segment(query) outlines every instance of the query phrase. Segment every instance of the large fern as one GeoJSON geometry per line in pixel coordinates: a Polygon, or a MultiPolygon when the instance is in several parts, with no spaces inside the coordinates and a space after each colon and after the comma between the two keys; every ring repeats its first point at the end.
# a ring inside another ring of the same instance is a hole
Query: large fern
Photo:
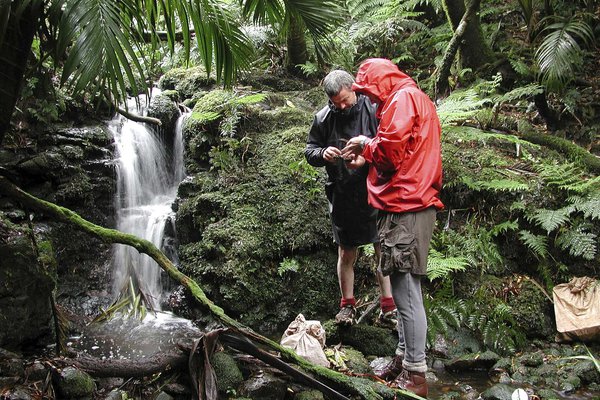
{"type": "Polygon", "coordinates": [[[570,214],[574,211],[574,207],[570,206],[567,206],[556,210],[544,209],[537,209],[525,216],[529,221],[537,223],[541,227],[549,233],[566,224],[570,219],[570,214]]]}
{"type": "Polygon", "coordinates": [[[548,253],[548,240],[547,236],[536,235],[526,230],[521,230],[519,233],[519,237],[520,241],[528,247],[532,251],[536,258],[543,259],[547,257],[548,253]]]}
{"type": "Polygon", "coordinates": [[[468,260],[464,257],[446,257],[441,253],[432,248],[429,252],[427,267],[427,277],[432,281],[439,278],[443,279],[449,277],[453,272],[464,271],[468,265],[468,260]]]}
{"type": "Polygon", "coordinates": [[[580,225],[569,229],[565,229],[560,231],[556,239],[556,243],[561,249],[568,250],[570,255],[574,257],[581,257],[587,260],[592,260],[595,258],[597,251],[597,236],[593,233],[587,231],[585,225],[580,225]]]}

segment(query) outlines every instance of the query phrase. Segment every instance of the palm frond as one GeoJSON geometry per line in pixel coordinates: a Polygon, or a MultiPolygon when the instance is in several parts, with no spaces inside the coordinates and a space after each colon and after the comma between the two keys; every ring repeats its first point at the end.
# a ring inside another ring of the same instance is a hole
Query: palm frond
{"type": "Polygon", "coordinates": [[[577,40],[583,41],[586,45],[593,42],[593,32],[590,26],[582,19],[578,19],[578,15],[564,21],[552,23],[542,30],[540,34],[545,35],[535,53],[536,61],[540,69],[542,76],[542,82],[551,90],[560,91],[576,74],[576,68],[582,55],[582,50],[577,40]]]}

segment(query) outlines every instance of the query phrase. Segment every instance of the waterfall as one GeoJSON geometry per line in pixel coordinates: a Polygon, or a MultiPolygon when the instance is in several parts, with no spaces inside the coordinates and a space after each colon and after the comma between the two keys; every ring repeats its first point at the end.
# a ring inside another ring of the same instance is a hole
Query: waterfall
{"type": "MultiPolygon", "coordinates": [[[[159,249],[163,249],[166,229],[175,222],[172,204],[175,199],[178,186],[185,176],[183,157],[182,127],[185,114],[178,118],[174,135],[166,134],[148,128],[144,125],[118,116],[108,124],[115,140],[117,160],[117,186],[116,197],[117,229],[122,232],[129,233],[150,241],[159,249]]],[[[127,289],[131,278],[137,284],[151,307],[155,310],[160,310],[161,298],[163,287],[161,280],[162,269],[150,257],[129,246],[118,244],[113,247],[113,291],[118,295],[127,289]]],[[[174,233],[174,229],[166,230],[174,233]]]]}

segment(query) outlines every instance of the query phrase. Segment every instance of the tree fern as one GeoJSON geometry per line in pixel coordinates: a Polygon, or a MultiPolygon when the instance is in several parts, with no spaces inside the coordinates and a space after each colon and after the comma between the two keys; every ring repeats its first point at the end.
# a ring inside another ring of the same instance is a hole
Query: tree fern
{"type": "Polygon", "coordinates": [[[521,230],[519,233],[519,238],[522,243],[531,250],[538,259],[544,259],[548,254],[548,239],[546,236],[536,235],[526,230],[521,230]]]}

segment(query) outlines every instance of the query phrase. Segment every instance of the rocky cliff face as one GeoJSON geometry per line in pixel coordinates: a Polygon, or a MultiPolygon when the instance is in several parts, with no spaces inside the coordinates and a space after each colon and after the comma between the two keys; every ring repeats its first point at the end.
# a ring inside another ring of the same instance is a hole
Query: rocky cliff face
{"type": "MultiPolygon", "coordinates": [[[[109,301],[106,286],[110,280],[106,265],[110,257],[110,246],[100,242],[67,226],[48,220],[44,216],[24,209],[10,199],[0,198],[1,221],[0,264],[1,287],[0,292],[0,314],[4,319],[0,347],[16,348],[45,339],[51,331],[51,297],[54,292],[58,304],[67,314],[85,316],[97,312],[98,306],[109,301]]],[[[114,226],[113,198],[115,186],[111,135],[103,125],[78,128],[50,128],[42,132],[31,132],[19,142],[19,146],[5,147],[0,151],[0,160],[4,174],[24,190],[38,197],[71,209],[92,222],[107,227],[114,226]]]]}

